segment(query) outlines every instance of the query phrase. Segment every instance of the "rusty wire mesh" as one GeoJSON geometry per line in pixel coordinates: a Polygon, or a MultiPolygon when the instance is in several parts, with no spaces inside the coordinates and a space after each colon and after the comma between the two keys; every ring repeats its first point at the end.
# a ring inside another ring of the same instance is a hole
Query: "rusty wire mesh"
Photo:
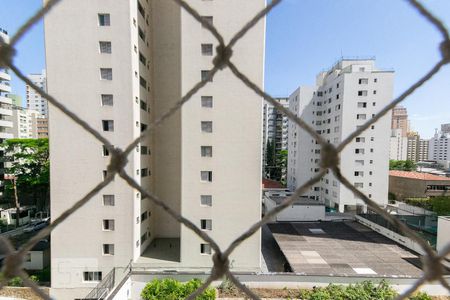
{"type": "Polygon", "coordinates": [[[284,0],[273,0],[264,9],[259,12],[227,43],[215,26],[202,19],[199,13],[188,4],[189,0],[172,0],[204,26],[218,40],[217,54],[213,60],[214,67],[210,71],[208,77],[199,82],[170,109],[158,119],[151,123],[145,131],[125,149],[115,147],[97,131],[60,102],[30,81],[16,66],[13,61],[16,44],[33,25],[62,0],[48,0],[45,5],[26,22],[11,39],[10,44],[0,43],[0,67],[8,67],[23,81],[48,100],[51,104],[69,117],[107,147],[111,155],[106,179],[98,184],[82,198],[53,221],[51,225],[42,230],[18,249],[14,248],[10,241],[4,237],[0,237],[0,247],[6,255],[2,270],[4,278],[0,285],[1,289],[10,278],[17,276],[22,278],[26,286],[32,288],[34,292],[44,299],[51,299],[28,276],[21,266],[28,251],[39,241],[86,203],[103,188],[117,175],[155,204],[162,208],[176,220],[190,229],[214,249],[213,264],[210,275],[200,288],[187,298],[194,299],[204,291],[213,281],[226,277],[253,300],[260,298],[237,279],[229,268],[229,256],[240,244],[258,230],[274,216],[287,207],[310,187],[319,181],[329,169],[343,185],[365,202],[372,210],[380,214],[390,223],[395,226],[406,236],[412,239],[420,245],[425,254],[422,258],[424,268],[422,276],[406,291],[397,297],[404,300],[411,295],[422,285],[428,282],[438,281],[450,292],[450,286],[444,277],[444,267],[443,262],[450,253],[450,243],[438,253],[431,248],[428,243],[397,219],[392,217],[342,175],[339,166],[339,153],[359,135],[438,73],[444,65],[450,63],[450,36],[443,23],[417,0],[404,0],[441,34],[443,40],[439,46],[442,58],[420,79],[337,146],[330,144],[293,112],[285,108],[253,82],[231,61],[234,46],[250,29],[284,0]],[[269,212],[260,220],[234,240],[227,249],[222,250],[214,240],[192,222],[176,212],[150,191],[145,190],[123,170],[127,163],[127,156],[141,140],[150,134],[153,129],[175,113],[214,77],[223,68],[229,68],[235,76],[256,93],[274,106],[298,126],[309,133],[322,146],[320,172],[314,177],[300,187],[280,205],[269,212]]]}

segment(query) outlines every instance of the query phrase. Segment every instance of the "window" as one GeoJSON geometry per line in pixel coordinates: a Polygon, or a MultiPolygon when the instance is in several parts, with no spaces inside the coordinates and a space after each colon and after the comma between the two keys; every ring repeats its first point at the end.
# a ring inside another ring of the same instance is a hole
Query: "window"
{"type": "Polygon", "coordinates": [[[141,123],[141,132],[144,132],[147,128],[149,126],[143,123],[141,123]]]}
{"type": "Polygon", "coordinates": [[[100,71],[101,76],[101,80],[112,80],[112,69],[110,68],[101,68],[100,71]]]}
{"type": "Polygon", "coordinates": [[[102,147],[102,155],[105,157],[109,156],[109,152],[108,148],[104,145],[102,147]]]}
{"type": "Polygon", "coordinates": [[[206,81],[207,79],[207,81],[212,82],[212,78],[211,78],[208,80],[208,79],[210,72],[209,70],[202,70],[201,73],[201,79],[202,81],[206,81]]]}
{"type": "Polygon", "coordinates": [[[141,237],[141,245],[146,241],[148,236],[146,231],[141,237]]]}
{"type": "Polygon", "coordinates": [[[110,14],[98,14],[98,18],[99,26],[110,26],[110,14]]]}
{"type": "Polygon", "coordinates": [[[103,244],[103,255],[114,255],[114,244],[103,244]]]}
{"type": "Polygon", "coordinates": [[[355,148],[355,153],[358,154],[364,154],[364,149],[358,149],[360,148],[356,149],[355,148]]]}
{"type": "Polygon", "coordinates": [[[145,111],[147,111],[147,103],[142,100],[140,100],[140,108],[145,111]]]}
{"type": "Polygon", "coordinates": [[[207,56],[212,56],[213,54],[213,44],[201,44],[201,51],[202,55],[207,56]]]}
{"type": "Polygon", "coordinates": [[[100,49],[100,53],[105,53],[109,54],[112,53],[112,49],[111,42],[107,41],[100,41],[99,44],[100,49]]]}
{"type": "Polygon", "coordinates": [[[362,183],[356,182],[358,183],[354,183],[354,186],[357,188],[363,188],[364,186],[364,184],[362,183]]]}
{"type": "Polygon", "coordinates": [[[141,214],[141,222],[145,221],[148,217],[148,213],[146,210],[145,212],[141,214]]]}
{"type": "Polygon", "coordinates": [[[358,108],[366,108],[367,106],[367,102],[358,102],[358,108]]]}
{"type": "Polygon", "coordinates": [[[147,177],[148,175],[148,169],[147,168],[143,168],[142,170],[141,168],[141,177],[147,177]]]}
{"type": "Polygon", "coordinates": [[[137,1],[138,10],[142,17],[145,18],[145,11],[143,7],[139,1],[137,1]]]}
{"type": "Polygon", "coordinates": [[[27,253],[25,260],[25,262],[31,262],[31,253],[27,253]]]}
{"type": "Polygon", "coordinates": [[[140,52],[139,53],[139,59],[141,63],[145,66],[147,61],[145,56],[140,52]]]}
{"type": "Polygon", "coordinates": [[[105,219],[107,220],[103,220],[103,230],[108,231],[114,231],[114,229],[115,221],[111,219],[105,219]]]}
{"type": "Polygon", "coordinates": [[[102,120],[102,125],[103,131],[112,131],[110,132],[114,131],[114,121],[112,120],[102,120]]]}
{"type": "Polygon", "coordinates": [[[362,91],[358,91],[358,96],[367,96],[368,93],[367,90],[360,90],[362,91]]]}
{"type": "Polygon", "coordinates": [[[356,171],[353,173],[355,174],[353,175],[358,177],[359,176],[363,177],[364,176],[364,172],[360,171],[356,171]]]}
{"type": "Polygon", "coordinates": [[[374,95],[378,93],[377,92],[375,89],[373,92],[374,95]]]}
{"type": "Polygon", "coordinates": [[[114,206],[115,204],[115,196],[113,195],[103,195],[103,205],[106,206],[114,206]]]}
{"type": "Polygon", "coordinates": [[[212,206],[212,196],[210,195],[202,195],[200,196],[201,200],[201,205],[204,206],[212,206]]]}
{"type": "Polygon", "coordinates": [[[202,121],[201,124],[201,128],[202,132],[211,133],[213,129],[212,128],[212,121],[202,121]]]}
{"type": "Polygon", "coordinates": [[[201,96],[201,105],[202,107],[211,108],[213,107],[213,97],[211,96],[201,96]]]}
{"type": "Polygon", "coordinates": [[[357,119],[360,120],[366,120],[366,114],[357,114],[357,119]]]}
{"type": "Polygon", "coordinates": [[[365,138],[363,137],[357,137],[356,140],[357,143],[365,143],[365,138]]]}
{"type": "Polygon", "coordinates": [[[359,82],[360,86],[362,84],[368,84],[368,78],[361,78],[360,80],[359,78],[359,82]]]}
{"type": "Polygon", "coordinates": [[[140,38],[144,41],[145,41],[145,34],[143,30],[142,31],[141,27],[138,27],[138,34],[140,38]]]}
{"type": "Polygon", "coordinates": [[[201,181],[206,182],[212,182],[212,171],[201,171],[201,181]]]}
{"type": "Polygon", "coordinates": [[[83,272],[83,277],[84,281],[101,281],[102,279],[102,272],[83,272]]]}
{"type": "Polygon", "coordinates": [[[204,157],[212,157],[212,146],[201,146],[201,156],[204,157]]]}
{"type": "Polygon", "coordinates": [[[141,87],[146,88],[147,88],[147,82],[141,75],[140,78],[140,83],[141,87]]]}
{"type": "Polygon", "coordinates": [[[204,230],[212,230],[212,220],[210,219],[201,219],[201,229],[204,230]]]}
{"type": "Polygon", "coordinates": [[[146,146],[142,146],[140,147],[141,151],[141,155],[145,155],[149,154],[148,147],[146,146]]]}
{"type": "Polygon", "coordinates": [[[211,254],[211,246],[208,244],[201,244],[200,246],[201,254],[209,254],[207,255],[211,254]]]}
{"type": "MultiPolygon", "coordinates": [[[[211,25],[213,25],[213,17],[211,16],[201,16],[201,19],[202,21],[211,25]]],[[[206,27],[203,24],[201,25],[204,27],[206,27]]]]}
{"type": "Polygon", "coordinates": [[[102,94],[101,97],[101,105],[104,106],[113,106],[113,95],[109,94],[102,94]]]}

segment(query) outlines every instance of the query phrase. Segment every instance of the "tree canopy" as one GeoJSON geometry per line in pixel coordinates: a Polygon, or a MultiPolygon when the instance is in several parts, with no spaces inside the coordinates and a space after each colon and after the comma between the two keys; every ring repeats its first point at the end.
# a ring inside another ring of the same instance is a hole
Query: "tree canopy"
{"type": "Polygon", "coordinates": [[[390,160],[389,163],[389,169],[392,170],[412,171],[415,171],[417,167],[414,161],[408,160],[403,161],[401,160],[390,160]]]}

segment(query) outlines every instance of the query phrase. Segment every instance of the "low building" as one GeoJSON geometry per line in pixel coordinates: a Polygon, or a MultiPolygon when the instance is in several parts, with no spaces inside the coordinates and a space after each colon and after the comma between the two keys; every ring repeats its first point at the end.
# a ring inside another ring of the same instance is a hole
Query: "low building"
{"type": "MultiPolygon", "coordinates": [[[[15,224],[17,209],[15,208],[9,208],[0,211],[0,218],[8,225],[13,225],[15,224]]],[[[20,211],[19,216],[20,214],[19,221],[19,225],[24,225],[30,223],[32,208],[20,207],[20,211]]]]}
{"type": "Polygon", "coordinates": [[[407,198],[420,198],[442,196],[450,196],[450,178],[426,173],[391,170],[389,173],[389,192],[395,195],[397,200],[401,200],[407,198]]]}
{"type": "MultiPolygon", "coordinates": [[[[307,197],[301,196],[288,207],[272,218],[272,222],[287,222],[310,221],[318,221],[325,220],[325,204],[309,198],[307,197]]],[[[264,214],[270,211],[279,205],[294,193],[287,190],[272,190],[264,192],[263,200],[264,214]]]]}
{"type": "Polygon", "coordinates": [[[42,270],[49,266],[50,266],[50,245],[49,241],[45,240],[40,240],[28,253],[24,260],[22,267],[26,270],[42,270]]]}

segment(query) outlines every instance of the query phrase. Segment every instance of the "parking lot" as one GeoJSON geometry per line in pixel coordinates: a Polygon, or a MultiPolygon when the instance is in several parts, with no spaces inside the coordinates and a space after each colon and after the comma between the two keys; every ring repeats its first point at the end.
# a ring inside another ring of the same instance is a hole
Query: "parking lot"
{"type": "Polygon", "coordinates": [[[308,275],[387,277],[419,277],[421,273],[419,266],[420,257],[392,241],[366,227],[354,221],[344,222],[322,222],[300,223],[273,223],[268,226],[281,251],[290,265],[293,272],[308,275]]]}

